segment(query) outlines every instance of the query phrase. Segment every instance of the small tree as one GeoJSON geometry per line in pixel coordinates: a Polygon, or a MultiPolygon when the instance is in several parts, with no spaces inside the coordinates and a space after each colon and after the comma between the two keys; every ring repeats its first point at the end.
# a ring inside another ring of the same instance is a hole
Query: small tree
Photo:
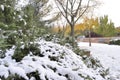
{"type": "Polygon", "coordinates": [[[74,41],[75,43],[74,38],[74,27],[78,20],[89,10],[94,7],[95,7],[97,2],[94,0],[85,0],[87,1],[79,0],[55,0],[55,2],[57,6],[57,7],[62,15],[66,20],[70,26],[71,30],[70,36],[72,36],[72,45],[74,48],[74,41]]]}
{"type": "Polygon", "coordinates": [[[45,21],[42,20],[43,17],[48,13],[50,9],[48,5],[47,6],[48,0],[29,0],[29,2],[26,6],[22,7],[21,6],[21,10],[20,14],[21,20],[18,20],[17,22],[18,26],[20,26],[19,30],[21,30],[23,42],[25,42],[26,45],[28,45],[28,43],[32,41],[33,43],[35,39],[39,37],[40,37],[43,32],[42,30],[44,29],[45,25],[45,21]]]}
{"type": "Polygon", "coordinates": [[[1,52],[0,57],[4,57],[6,55],[4,53],[7,51],[5,50],[11,47],[11,46],[15,44],[15,39],[13,39],[17,36],[15,36],[17,32],[16,30],[19,28],[15,25],[16,19],[15,19],[17,15],[16,12],[18,11],[15,10],[16,0],[0,0],[0,54],[1,52]]]}
{"type": "Polygon", "coordinates": [[[0,28],[1,32],[0,30],[1,36],[0,34],[3,43],[10,44],[11,46],[14,45],[18,46],[21,42],[25,42],[23,43],[27,44],[31,41],[34,41],[35,38],[39,37],[40,34],[39,33],[43,32],[41,28],[43,28],[44,25],[45,27],[45,21],[42,20],[42,17],[47,14],[47,13],[49,10],[50,9],[46,7],[48,0],[29,0],[30,2],[26,6],[22,7],[21,6],[21,10],[17,10],[16,7],[17,1],[18,1],[19,4],[19,1],[17,0],[3,0],[1,1],[0,2],[0,28]],[[4,43],[3,41],[4,39],[4,43]]]}
{"type": "Polygon", "coordinates": [[[83,23],[85,27],[85,29],[87,32],[87,34],[89,38],[89,46],[91,46],[91,32],[93,32],[93,29],[95,28],[92,28],[98,26],[98,18],[91,18],[85,17],[83,23]]]}

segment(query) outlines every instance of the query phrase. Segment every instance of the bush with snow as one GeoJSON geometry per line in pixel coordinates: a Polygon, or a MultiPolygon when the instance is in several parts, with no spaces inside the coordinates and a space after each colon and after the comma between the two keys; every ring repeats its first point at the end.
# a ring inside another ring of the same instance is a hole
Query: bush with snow
{"type": "Polygon", "coordinates": [[[37,44],[29,43],[29,46],[24,46],[23,44],[20,48],[18,45],[15,49],[14,55],[11,57],[14,59],[18,62],[20,62],[23,58],[24,57],[31,53],[36,56],[40,56],[41,58],[42,55],[40,51],[40,49],[39,49],[37,44]]]}
{"type": "MultiPolygon", "coordinates": [[[[34,54],[34,51],[29,51],[29,54],[25,55],[21,60],[16,62],[16,60],[11,57],[14,56],[15,48],[17,47],[14,47],[6,52],[6,57],[2,59],[0,59],[0,79],[5,80],[40,80],[107,80],[107,78],[102,76],[101,75],[98,69],[95,69],[91,67],[88,68],[82,60],[82,57],[81,57],[77,55],[72,51],[64,46],[60,46],[59,44],[55,44],[51,42],[47,42],[42,40],[40,41],[35,43],[35,44],[39,45],[36,47],[40,49],[40,55],[38,55],[34,54]],[[43,56],[40,56],[41,55],[43,56]]],[[[103,67],[100,68],[104,69],[103,67]]],[[[21,47],[24,48],[24,47],[25,46],[21,47]]]]}
{"type": "Polygon", "coordinates": [[[120,39],[115,39],[113,40],[112,40],[108,43],[111,45],[120,45],[120,39]]]}

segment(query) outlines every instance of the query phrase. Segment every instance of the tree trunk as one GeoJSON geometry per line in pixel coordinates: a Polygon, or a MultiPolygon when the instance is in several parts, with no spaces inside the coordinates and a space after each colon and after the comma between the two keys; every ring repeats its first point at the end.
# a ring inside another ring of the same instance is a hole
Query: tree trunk
{"type": "Polygon", "coordinates": [[[90,29],[88,35],[89,33],[89,46],[91,46],[91,31],[90,29]]]}
{"type": "Polygon", "coordinates": [[[71,25],[71,31],[70,36],[72,36],[72,45],[74,49],[75,40],[74,37],[74,25],[71,25]]]}

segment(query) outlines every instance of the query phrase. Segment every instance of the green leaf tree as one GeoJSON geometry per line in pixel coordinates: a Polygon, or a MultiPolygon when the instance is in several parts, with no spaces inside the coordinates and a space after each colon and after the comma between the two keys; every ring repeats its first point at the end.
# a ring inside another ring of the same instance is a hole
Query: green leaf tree
{"type": "MultiPolygon", "coordinates": [[[[12,35],[15,35],[17,31],[16,32],[17,28],[17,27],[15,23],[16,19],[15,20],[16,15],[17,15],[15,10],[16,0],[1,0],[0,3],[0,49],[3,54],[5,52],[7,48],[11,47],[11,45],[15,44],[15,39],[14,41],[15,36],[12,35]]],[[[1,55],[0,57],[2,57],[1,55]]]]}
{"type": "Polygon", "coordinates": [[[47,5],[48,1],[49,0],[30,0],[29,3],[30,4],[27,4],[24,8],[23,6],[21,15],[23,16],[21,16],[23,20],[22,20],[20,24],[20,21],[18,22],[20,26],[21,24],[21,29],[23,34],[24,34],[23,36],[23,40],[28,43],[39,37],[44,33],[45,33],[45,31],[48,32],[45,30],[44,29],[46,28],[45,23],[45,22],[42,18],[49,12],[50,6],[47,5]],[[44,31],[43,33],[43,29],[44,31]]]}
{"type": "Polygon", "coordinates": [[[99,18],[99,22],[98,27],[95,27],[95,32],[105,37],[111,37],[116,35],[115,27],[113,22],[110,20],[110,22],[107,15],[103,16],[105,17],[101,17],[99,18]]]}
{"type": "Polygon", "coordinates": [[[43,31],[41,31],[42,29],[40,28],[45,28],[42,26],[45,26],[45,21],[41,20],[43,19],[41,18],[49,12],[49,8],[48,7],[50,6],[46,7],[48,0],[30,0],[29,3],[30,4],[25,5],[27,6],[21,7],[21,10],[17,10],[16,8],[17,0],[1,0],[0,3],[0,22],[1,36],[5,36],[3,37],[8,39],[4,39],[9,43],[12,45],[15,44],[13,45],[20,43],[18,42],[23,42],[27,43],[34,40],[35,38],[39,37],[39,34],[43,31]]]}

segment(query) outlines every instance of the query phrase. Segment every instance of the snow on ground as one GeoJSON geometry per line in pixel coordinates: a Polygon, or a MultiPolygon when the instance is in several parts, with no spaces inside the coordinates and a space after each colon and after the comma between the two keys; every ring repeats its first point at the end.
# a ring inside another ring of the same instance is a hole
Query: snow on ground
{"type": "Polygon", "coordinates": [[[104,67],[108,67],[109,68],[111,73],[113,76],[114,77],[115,77],[119,78],[119,80],[120,80],[120,51],[120,46],[115,45],[111,45],[98,43],[92,43],[92,45],[93,46],[89,47],[89,43],[85,42],[80,42],[78,43],[81,49],[87,49],[91,51],[91,55],[98,58],[100,60],[104,67]]]}
{"type": "Polygon", "coordinates": [[[82,60],[80,56],[76,55],[74,52],[67,48],[63,46],[58,45],[60,44],[55,44],[51,42],[42,41],[38,41],[40,42],[37,42],[41,51],[41,53],[39,53],[43,56],[35,56],[31,54],[26,56],[19,62],[17,62],[13,59],[10,57],[13,55],[14,51],[14,47],[6,52],[6,57],[0,59],[0,78],[3,77],[6,79],[7,78],[11,75],[16,75],[16,74],[21,77],[25,79],[26,80],[89,80],[86,78],[91,78],[93,80],[105,80],[100,74],[99,72],[91,68],[87,68],[87,67],[82,60]],[[37,72],[38,76],[39,74],[40,79],[35,79],[35,77],[31,75],[32,76],[29,76],[27,75],[34,72],[37,72]]]}

